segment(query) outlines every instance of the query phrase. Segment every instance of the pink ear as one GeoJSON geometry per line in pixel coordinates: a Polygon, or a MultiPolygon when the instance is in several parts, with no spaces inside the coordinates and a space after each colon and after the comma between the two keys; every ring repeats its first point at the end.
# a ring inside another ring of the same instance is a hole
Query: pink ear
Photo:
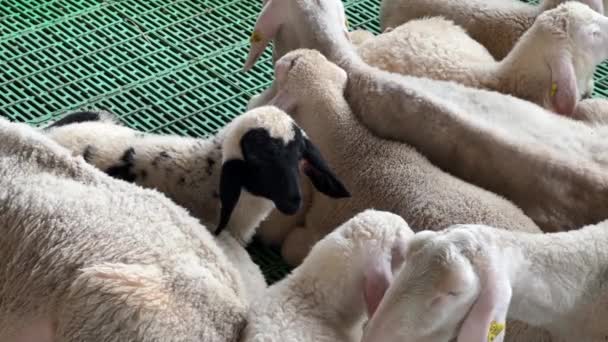
{"type": "Polygon", "coordinates": [[[552,58],[550,65],[551,70],[552,88],[549,90],[552,104],[556,112],[562,115],[572,115],[578,100],[578,91],[575,72],[571,61],[567,56],[563,55],[552,58]]]}
{"type": "Polygon", "coordinates": [[[509,280],[502,270],[497,269],[495,264],[489,264],[482,269],[479,274],[481,286],[480,294],[473,305],[460,330],[457,341],[460,342],[502,342],[505,334],[507,313],[511,298],[512,292],[509,280]],[[492,327],[502,327],[502,329],[493,329],[492,333],[494,338],[489,338],[492,327]]]}
{"type": "Polygon", "coordinates": [[[247,59],[244,66],[244,71],[249,71],[264,51],[267,45],[273,40],[277,33],[280,26],[283,22],[283,18],[287,16],[285,5],[287,2],[284,0],[266,0],[263,8],[256,22],[250,41],[251,44],[247,59]]]}
{"type": "Polygon", "coordinates": [[[367,263],[364,276],[364,297],[367,305],[368,317],[372,317],[378,307],[392,280],[392,273],[387,259],[379,256],[367,263]]]}

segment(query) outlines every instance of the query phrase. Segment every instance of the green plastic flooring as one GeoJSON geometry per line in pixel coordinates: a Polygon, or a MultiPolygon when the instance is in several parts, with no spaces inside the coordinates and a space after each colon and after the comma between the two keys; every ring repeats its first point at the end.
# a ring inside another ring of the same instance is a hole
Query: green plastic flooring
{"type": "MultiPolygon", "coordinates": [[[[244,111],[248,99],[271,83],[270,48],[250,73],[242,73],[241,69],[249,47],[248,39],[263,0],[0,0],[0,114],[13,120],[39,125],[77,109],[106,109],[118,114],[126,125],[143,131],[203,137],[213,133],[244,111]]],[[[345,5],[351,28],[362,28],[378,32],[379,0],[345,0],[345,5]]],[[[250,249],[253,259],[260,264],[270,282],[276,281],[288,272],[279,255],[255,242],[250,249]]],[[[597,69],[595,97],[608,97],[608,64],[603,64],[597,69]]]]}

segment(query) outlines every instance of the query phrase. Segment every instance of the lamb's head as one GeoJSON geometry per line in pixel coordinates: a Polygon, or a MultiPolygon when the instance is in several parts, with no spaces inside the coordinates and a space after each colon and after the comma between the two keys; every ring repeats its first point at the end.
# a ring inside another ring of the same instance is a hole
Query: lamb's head
{"type": "Polygon", "coordinates": [[[315,50],[303,49],[299,49],[290,52],[277,61],[275,65],[275,82],[277,90],[275,97],[270,102],[270,103],[288,112],[294,112],[299,103],[308,102],[330,96],[341,96],[346,85],[347,79],[347,75],[345,71],[333,63],[329,61],[319,52],[315,50]]]}
{"type": "Polygon", "coordinates": [[[458,342],[502,341],[508,307],[511,297],[511,288],[507,272],[501,264],[504,260],[497,251],[492,239],[484,229],[488,227],[468,225],[453,227],[441,232],[422,231],[416,234],[409,243],[404,265],[398,272],[394,281],[382,300],[375,314],[367,325],[364,334],[363,342],[380,341],[449,341],[456,337],[458,342]]]}
{"type": "Polygon", "coordinates": [[[299,48],[319,48],[320,39],[337,35],[349,39],[346,17],[342,0],[264,0],[264,6],[256,22],[250,41],[251,45],[244,68],[245,71],[249,70],[255,63],[270,42],[274,40],[273,61],[277,60],[289,51],[299,48]]]}
{"type": "Polygon", "coordinates": [[[242,230],[244,224],[238,221],[242,215],[251,215],[251,211],[260,212],[260,221],[275,207],[281,212],[287,215],[295,214],[301,205],[300,170],[309,177],[314,187],[319,191],[333,198],[350,197],[349,193],[324,160],[317,147],[309,140],[305,134],[286,113],[273,106],[265,106],[251,110],[234,119],[226,128],[222,149],[222,163],[219,192],[221,204],[220,221],[215,233],[218,234],[229,225],[231,229],[242,230]]]}
{"type": "Polygon", "coordinates": [[[579,94],[585,96],[590,95],[593,90],[593,76],[596,66],[608,57],[608,18],[580,2],[569,1],[553,9],[545,12],[538,16],[530,32],[537,33],[539,38],[535,41],[537,51],[541,51],[551,71],[551,88],[548,92],[551,106],[556,112],[566,115],[571,115],[576,103],[580,98],[579,94]]]}
{"type": "Polygon", "coordinates": [[[381,299],[393,280],[393,273],[404,261],[403,257],[407,248],[408,242],[414,234],[403,218],[395,214],[389,212],[367,209],[352,217],[314,245],[302,264],[296,270],[308,276],[312,272],[320,274],[319,278],[325,283],[329,283],[333,296],[328,296],[328,301],[325,305],[334,307],[339,316],[361,316],[367,313],[370,317],[379,305],[381,299]]]}

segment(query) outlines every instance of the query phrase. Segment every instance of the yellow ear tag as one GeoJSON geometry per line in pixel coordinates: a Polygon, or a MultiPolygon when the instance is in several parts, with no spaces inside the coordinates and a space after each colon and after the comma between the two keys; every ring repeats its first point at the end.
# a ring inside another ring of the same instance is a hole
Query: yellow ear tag
{"type": "Polygon", "coordinates": [[[492,321],[490,325],[488,336],[488,342],[492,342],[505,328],[505,324],[497,323],[496,321],[492,321]]]}
{"type": "Polygon", "coordinates": [[[257,31],[253,31],[251,35],[250,40],[253,43],[258,43],[262,41],[262,35],[256,30],[257,31]]]}
{"type": "Polygon", "coordinates": [[[552,83],[551,88],[550,96],[552,97],[555,96],[555,95],[557,91],[557,85],[556,83],[552,83]]]}

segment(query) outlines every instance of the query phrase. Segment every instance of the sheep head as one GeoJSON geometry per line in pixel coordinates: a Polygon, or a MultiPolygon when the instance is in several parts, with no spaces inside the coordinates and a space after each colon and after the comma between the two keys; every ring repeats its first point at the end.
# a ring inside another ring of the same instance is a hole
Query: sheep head
{"type": "Polygon", "coordinates": [[[531,30],[543,33],[543,44],[549,45],[542,49],[546,55],[546,60],[551,71],[551,89],[547,90],[550,106],[558,113],[565,115],[571,115],[581,94],[592,93],[593,76],[596,66],[608,57],[608,18],[598,13],[583,3],[569,1],[538,16],[531,30]]]}
{"type": "Polygon", "coordinates": [[[265,0],[262,11],[258,17],[250,41],[250,49],[244,67],[245,72],[251,69],[271,41],[275,40],[273,59],[276,60],[289,51],[299,48],[317,48],[319,35],[331,33],[340,34],[337,29],[349,39],[346,17],[342,1],[338,0],[265,0]]]}
{"type": "Polygon", "coordinates": [[[298,104],[305,101],[311,101],[329,96],[336,95],[341,96],[346,85],[347,79],[347,75],[345,71],[336,65],[327,60],[321,53],[315,50],[303,49],[299,49],[291,52],[279,59],[275,65],[275,81],[277,88],[276,96],[269,103],[291,113],[294,112],[298,104]]]}
{"type": "MultiPolygon", "coordinates": [[[[301,193],[299,177],[300,170],[309,177],[314,187],[319,191],[333,198],[350,197],[349,193],[324,160],[318,149],[307,137],[304,131],[297,126],[290,117],[276,107],[264,106],[250,111],[236,118],[228,125],[222,148],[222,164],[219,193],[221,204],[220,222],[215,232],[217,235],[227,226],[243,192],[248,196],[242,200],[244,204],[237,209],[245,212],[262,211],[270,212],[273,206],[286,215],[294,215],[301,205],[301,193]],[[271,205],[259,205],[265,202],[271,205]]],[[[235,229],[239,229],[240,222],[235,222],[235,229]]]]}
{"type": "Polygon", "coordinates": [[[382,300],[376,312],[367,325],[364,334],[363,342],[380,341],[449,341],[457,336],[458,342],[482,342],[491,341],[498,342],[503,340],[507,313],[511,297],[511,286],[503,260],[490,234],[480,226],[456,226],[441,232],[422,231],[414,236],[408,246],[406,261],[382,300]]]}

